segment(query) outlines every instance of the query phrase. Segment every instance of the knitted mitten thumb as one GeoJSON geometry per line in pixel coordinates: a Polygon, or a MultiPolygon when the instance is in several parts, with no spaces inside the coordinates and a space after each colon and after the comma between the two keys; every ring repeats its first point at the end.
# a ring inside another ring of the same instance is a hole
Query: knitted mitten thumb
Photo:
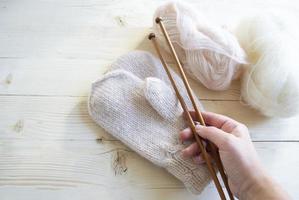
{"type": "Polygon", "coordinates": [[[177,99],[173,90],[167,85],[164,82],[157,78],[151,77],[145,79],[144,92],[145,97],[153,108],[165,119],[171,120],[175,120],[181,115],[182,115],[183,110],[177,99]]]}
{"type": "Polygon", "coordinates": [[[99,80],[92,85],[92,90],[89,99],[89,112],[94,121],[115,137],[142,156],[159,166],[164,168],[184,183],[189,190],[194,193],[200,193],[210,180],[208,171],[205,165],[195,165],[191,159],[186,159],[182,157],[181,153],[185,146],[179,140],[178,135],[179,131],[186,127],[182,110],[173,90],[160,79],[151,77],[144,80],[125,70],[115,70],[106,74],[99,80]]]}

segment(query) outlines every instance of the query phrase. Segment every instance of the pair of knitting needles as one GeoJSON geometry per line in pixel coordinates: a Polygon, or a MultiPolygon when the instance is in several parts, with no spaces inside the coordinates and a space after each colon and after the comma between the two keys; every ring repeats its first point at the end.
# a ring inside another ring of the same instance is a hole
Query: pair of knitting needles
{"type": "MultiPolygon", "coordinates": [[[[177,97],[184,111],[187,116],[187,120],[190,127],[193,133],[195,139],[202,153],[204,159],[207,165],[208,169],[216,187],[219,194],[221,200],[226,200],[226,197],[217,176],[216,171],[213,165],[209,155],[204,145],[203,140],[196,132],[195,127],[195,122],[194,122],[186,104],[179,91],[167,65],[162,55],[154,33],[149,34],[149,38],[153,43],[158,55],[174,89],[177,97]]],[[[200,123],[201,125],[206,126],[205,122],[199,109],[195,101],[189,84],[185,74],[184,70],[178,57],[161,18],[157,17],[155,21],[160,27],[173,56],[175,60],[176,64],[178,68],[189,97],[191,101],[195,112],[196,118],[200,123]]],[[[224,184],[230,199],[231,200],[235,199],[229,187],[227,176],[226,176],[222,162],[220,158],[219,152],[216,146],[211,142],[207,141],[207,148],[211,149],[211,154],[219,171],[224,184]]]]}

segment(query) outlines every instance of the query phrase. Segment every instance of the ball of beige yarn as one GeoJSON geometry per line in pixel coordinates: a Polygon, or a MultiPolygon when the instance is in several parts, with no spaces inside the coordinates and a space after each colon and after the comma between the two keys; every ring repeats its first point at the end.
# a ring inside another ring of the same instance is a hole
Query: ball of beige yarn
{"type": "MultiPolygon", "coordinates": [[[[238,78],[241,71],[241,64],[246,63],[246,56],[234,35],[225,29],[212,24],[197,12],[189,5],[179,2],[168,2],[157,9],[154,15],[154,19],[157,17],[162,17],[166,29],[178,55],[185,68],[192,78],[199,81],[208,88],[214,90],[224,90],[228,88],[232,80],[238,78]]],[[[159,26],[154,20],[154,26],[153,24],[154,31],[157,36],[160,43],[167,52],[169,49],[159,26]]]]}

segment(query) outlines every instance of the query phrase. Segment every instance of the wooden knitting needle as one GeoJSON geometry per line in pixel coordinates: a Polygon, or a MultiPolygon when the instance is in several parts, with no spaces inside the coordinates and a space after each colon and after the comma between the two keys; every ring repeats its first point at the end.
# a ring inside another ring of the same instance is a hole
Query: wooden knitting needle
{"type": "MultiPolygon", "coordinates": [[[[157,22],[160,26],[172,53],[173,57],[174,57],[178,67],[188,93],[188,95],[191,101],[195,111],[196,117],[203,126],[205,126],[206,125],[200,111],[199,110],[193,97],[190,86],[185,75],[185,73],[177,56],[174,49],[167,32],[161,19],[162,18],[156,18],[156,24],[157,22]]],[[[216,146],[212,143],[208,142],[208,146],[209,146],[212,152],[212,154],[216,162],[216,164],[219,170],[224,183],[227,191],[229,195],[230,199],[234,199],[234,198],[228,184],[228,180],[226,174],[225,174],[223,165],[219,155],[219,153],[216,146]]]]}
{"type": "MultiPolygon", "coordinates": [[[[181,75],[183,79],[184,84],[187,90],[188,95],[191,101],[195,111],[196,117],[199,121],[201,125],[206,126],[206,125],[199,109],[195,101],[189,84],[186,77],[184,70],[181,65],[181,63],[175,51],[171,41],[167,32],[161,18],[157,17],[155,21],[159,24],[164,36],[165,36],[168,45],[170,49],[178,67],[181,75]]],[[[226,174],[225,174],[223,165],[217,148],[213,143],[209,142],[207,144],[211,151],[224,183],[227,191],[229,195],[230,199],[234,199],[233,195],[229,187],[228,180],[226,174]]]]}
{"type": "Polygon", "coordinates": [[[151,33],[148,38],[153,41],[154,46],[161,61],[164,68],[173,87],[181,105],[183,109],[187,116],[187,120],[189,125],[200,148],[203,155],[203,157],[206,162],[209,171],[215,184],[219,194],[222,200],[226,200],[226,198],[223,191],[219,181],[217,177],[216,173],[208,154],[204,146],[203,142],[196,132],[195,127],[195,123],[192,118],[188,110],[188,108],[181,95],[172,76],[164,59],[163,58],[156,40],[155,38],[155,34],[151,33]]]}

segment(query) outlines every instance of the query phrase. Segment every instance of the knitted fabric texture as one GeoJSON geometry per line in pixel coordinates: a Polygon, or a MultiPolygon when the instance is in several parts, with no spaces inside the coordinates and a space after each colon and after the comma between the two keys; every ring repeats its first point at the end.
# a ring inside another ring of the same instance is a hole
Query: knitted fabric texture
{"type": "Polygon", "coordinates": [[[170,49],[166,43],[160,27],[155,21],[156,16],[162,18],[166,29],[177,53],[185,68],[194,79],[202,83],[206,87],[213,90],[224,90],[228,88],[232,80],[238,78],[241,72],[241,64],[246,64],[246,55],[233,34],[223,28],[214,25],[207,19],[198,12],[194,10],[192,6],[181,2],[169,2],[159,6],[154,15],[154,20],[153,27],[159,41],[167,52],[170,49]]]}
{"type": "MultiPolygon", "coordinates": [[[[93,84],[89,100],[89,113],[94,121],[108,132],[139,154],[149,160],[156,165],[164,168],[184,183],[185,186],[193,193],[197,194],[201,192],[210,180],[208,171],[205,165],[198,166],[193,163],[191,159],[182,158],[181,153],[185,146],[179,140],[178,135],[179,131],[186,127],[182,109],[171,86],[167,76],[159,60],[158,60],[149,53],[138,51],[127,54],[119,58],[112,66],[111,70],[93,84]]],[[[173,71],[172,73],[178,85],[181,92],[183,87],[182,81],[173,71]]],[[[190,108],[191,103],[187,98],[186,92],[182,92],[183,97],[190,108]]],[[[197,103],[200,104],[197,99],[197,103]]]]}

